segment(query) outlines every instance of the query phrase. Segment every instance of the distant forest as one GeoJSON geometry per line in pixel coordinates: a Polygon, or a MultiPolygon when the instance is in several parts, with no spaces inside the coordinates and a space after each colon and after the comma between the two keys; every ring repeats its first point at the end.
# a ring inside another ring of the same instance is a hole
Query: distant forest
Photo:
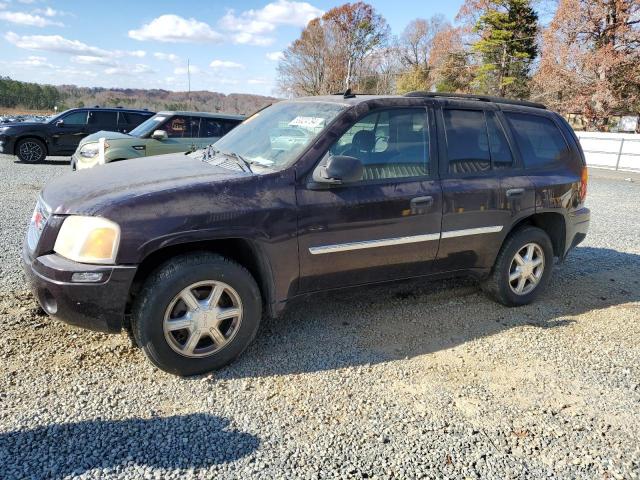
{"type": "Polygon", "coordinates": [[[225,94],[206,91],[178,92],[156,89],[151,90],[139,89],[116,89],[79,87],[71,85],[52,86],[13,80],[8,77],[0,77],[0,108],[35,110],[53,110],[56,105],[59,112],[69,108],[88,106],[146,108],[152,111],[169,110],[186,110],[248,114],[278,100],[275,98],[249,94],[225,94]]]}

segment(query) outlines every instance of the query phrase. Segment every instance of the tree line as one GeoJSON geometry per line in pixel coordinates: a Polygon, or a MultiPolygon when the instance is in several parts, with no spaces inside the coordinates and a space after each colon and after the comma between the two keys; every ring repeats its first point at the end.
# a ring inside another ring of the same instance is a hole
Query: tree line
{"type": "Polygon", "coordinates": [[[343,91],[348,85],[353,91],[379,94],[430,91],[487,94],[540,101],[565,114],[581,114],[589,128],[604,129],[611,115],[636,114],[640,111],[640,2],[636,0],[553,0],[466,0],[452,24],[440,15],[412,20],[399,36],[392,36],[386,20],[374,7],[364,2],[348,3],[330,10],[308,24],[299,37],[284,52],[278,66],[278,90],[285,96],[320,95],[343,91]],[[551,20],[542,25],[539,13],[547,13],[545,8],[552,8],[551,20]]]}
{"type": "Polygon", "coordinates": [[[63,97],[62,93],[55,87],[48,85],[41,85],[13,80],[7,77],[0,77],[0,107],[11,108],[19,107],[32,110],[53,110],[54,106],[60,103],[63,97]]]}

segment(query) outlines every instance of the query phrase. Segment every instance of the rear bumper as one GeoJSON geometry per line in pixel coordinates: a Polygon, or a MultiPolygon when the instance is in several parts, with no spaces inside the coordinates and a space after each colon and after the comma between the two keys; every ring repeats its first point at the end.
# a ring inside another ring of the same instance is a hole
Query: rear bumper
{"type": "Polygon", "coordinates": [[[31,290],[46,313],[66,323],[91,330],[111,333],[119,332],[122,328],[130,287],[136,271],[136,267],[122,266],[104,266],[80,264],[64,258],[56,254],[43,255],[34,259],[30,258],[25,246],[22,256],[24,270],[31,290]],[[80,283],[72,281],[73,273],[100,273],[103,277],[98,283],[80,283]]]}
{"type": "Polygon", "coordinates": [[[566,236],[564,257],[574,248],[584,240],[588,232],[590,221],[590,210],[587,208],[582,208],[570,213],[566,218],[566,236]]]}

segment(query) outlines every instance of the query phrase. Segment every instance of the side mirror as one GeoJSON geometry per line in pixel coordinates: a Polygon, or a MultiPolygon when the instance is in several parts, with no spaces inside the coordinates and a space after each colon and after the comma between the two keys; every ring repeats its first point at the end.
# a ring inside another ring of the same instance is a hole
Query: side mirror
{"type": "Polygon", "coordinates": [[[151,137],[154,139],[162,141],[162,140],[166,140],[168,137],[166,131],[162,130],[155,130],[152,135],[151,137]]]}
{"type": "Polygon", "coordinates": [[[345,183],[349,183],[358,181],[362,179],[364,168],[362,162],[357,158],[349,156],[330,156],[325,164],[318,165],[313,173],[313,179],[312,183],[321,188],[333,185],[341,185],[345,183]]]}
{"type": "Polygon", "coordinates": [[[61,120],[57,120],[55,124],[57,127],[61,127],[64,126],[64,120],[60,119],[61,120]]]}

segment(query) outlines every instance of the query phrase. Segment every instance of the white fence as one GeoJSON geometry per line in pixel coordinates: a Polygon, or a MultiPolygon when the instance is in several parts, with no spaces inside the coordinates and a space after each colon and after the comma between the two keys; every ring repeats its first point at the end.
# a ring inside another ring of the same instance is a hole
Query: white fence
{"type": "Polygon", "coordinates": [[[634,134],[588,132],[577,131],[576,133],[579,139],[584,152],[588,166],[619,170],[634,171],[640,171],[640,134],[634,134]]]}

